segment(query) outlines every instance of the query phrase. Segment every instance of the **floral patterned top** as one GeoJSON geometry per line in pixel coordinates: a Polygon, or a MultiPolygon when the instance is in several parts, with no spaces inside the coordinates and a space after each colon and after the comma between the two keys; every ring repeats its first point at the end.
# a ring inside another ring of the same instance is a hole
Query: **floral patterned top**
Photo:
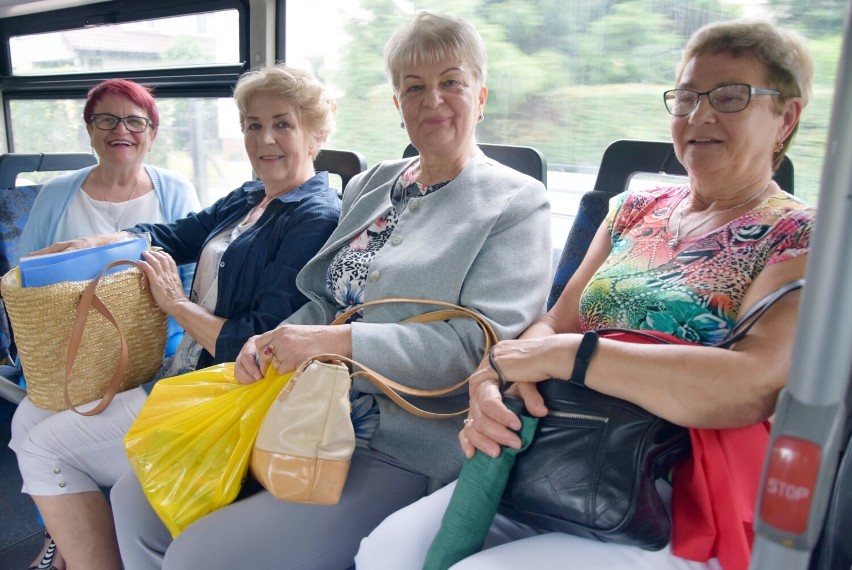
{"type": "MultiPolygon", "coordinates": [[[[378,251],[386,244],[393,232],[403,211],[411,197],[424,196],[436,191],[451,181],[446,181],[430,186],[424,186],[415,180],[419,162],[415,162],[398,179],[391,190],[392,209],[385,215],[376,220],[337,252],[329,266],[326,276],[327,286],[338,307],[339,314],[354,306],[362,303],[370,266],[378,251]]],[[[373,395],[350,390],[351,417],[355,433],[357,446],[365,446],[378,427],[379,419],[379,406],[373,395]]],[[[349,318],[349,322],[360,320],[360,313],[349,318]]]]}
{"type": "Polygon", "coordinates": [[[376,220],[338,251],[328,268],[326,280],[329,291],[336,302],[340,313],[363,302],[364,287],[367,281],[370,265],[378,252],[386,243],[395,229],[400,215],[410,198],[424,196],[438,190],[451,181],[446,181],[430,186],[424,186],[415,180],[418,163],[414,164],[404,172],[393,186],[391,193],[392,209],[384,216],[376,220]]]}
{"type": "Polygon", "coordinates": [[[731,222],[705,234],[681,238],[676,248],[670,245],[669,215],[688,193],[688,186],[675,186],[623,193],[611,200],[607,221],[612,243],[610,254],[584,289],[580,301],[580,317],[583,330],[615,327],[662,331],[692,342],[712,344],[722,339],[735,323],[743,297],[755,277],[768,265],[807,254],[816,210],[787,193],[779,191],[731,222]]]}

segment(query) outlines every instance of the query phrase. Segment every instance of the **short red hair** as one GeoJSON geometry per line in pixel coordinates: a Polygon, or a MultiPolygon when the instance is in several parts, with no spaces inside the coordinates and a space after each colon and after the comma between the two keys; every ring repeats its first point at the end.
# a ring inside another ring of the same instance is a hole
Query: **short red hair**
{"type": "Polygon", "coordinates": [[[95,105],[107,95],[115,95],[125,98],[137,106],[145,110],[155,129],[159,127],[159,116],[151,90],[135,82],[123,79],[110,79],[102,82],[91,89],[88,93],[83,112],[84,121],[87,123],[91,121],[95,105]]]}

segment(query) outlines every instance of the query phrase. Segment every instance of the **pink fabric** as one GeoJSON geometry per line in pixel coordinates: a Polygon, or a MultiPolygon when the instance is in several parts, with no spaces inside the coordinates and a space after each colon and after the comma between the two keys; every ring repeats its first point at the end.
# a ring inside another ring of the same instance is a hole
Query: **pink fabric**
{"type": "Polygon", "coordinates": [[[716,556],[725,570],[748,570],[754,533],[753,526],[760,477],[769,441],[769,422],[743,428],[719,430],[711,429],[690,429],[692,456],[674,472],[672,506],[673,526],[672,547],[675,555],[691,560],[705,561],[716,556]]]}

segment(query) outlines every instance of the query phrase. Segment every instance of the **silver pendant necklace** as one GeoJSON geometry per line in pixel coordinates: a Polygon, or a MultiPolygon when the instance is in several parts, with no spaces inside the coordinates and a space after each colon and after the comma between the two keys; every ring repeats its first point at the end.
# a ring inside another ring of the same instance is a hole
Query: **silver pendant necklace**
{"type": "Polygon", "coordinates": [[[102,170],[98,171],[101,190],[107,205],[107,210],[112,221],[113,228],[116,232],[121,230],[121,223],[127,213],[128,207],[128,203],[135,198],[139,185],[139,179],[137,174],[134,187],[130,195],[126,200],[122,202],[121,212],[117,215],[114,208],[117,205],[108,199],[106,188],[103,178],[102,170]]]}
{"type": "MultiPolygon", "coordinates": [[[[769,187],[772,179],[764,186],[762,190],[745,201],[724,210],[718,211],[694,224],[683,229],[683,234],[686,235],[704,225],[713,219],[724,214],[747,205],[758,199],[769,187]]],[[[679,216],[674,236],[669,240],[669,244],[672,249],[676,248],[680,242],[682,221],[684,220],[682,212],[679,216]]],[[[685,197],[674,210],[676,210],[681,207],[685,200],[685,197]]]]}

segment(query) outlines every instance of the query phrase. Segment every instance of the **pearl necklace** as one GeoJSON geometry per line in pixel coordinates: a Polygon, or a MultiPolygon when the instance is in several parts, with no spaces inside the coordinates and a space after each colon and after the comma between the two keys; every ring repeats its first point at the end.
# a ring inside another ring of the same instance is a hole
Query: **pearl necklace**
{"type": "MultiPolygon", "coordinates": [[[[745,201],[724,210],[716,212],[702,220],[698,223],[683,229],[684,236],[689,233],[702,226],[713,219],[724,214],[747,205],[756,200],[768,189],[771,183],[771,180],[764,186],[762,190],[745,201]]],[[[674,236],[669,242],[670,247],[674,249],[680,244],[681,226],[683,218],[682,212],[679,217],[674,236]]],[[[678,205],[675,210],[681,206],[685,200],[685,197],[678,205]]],[[[670,214],[669,219],[672,219],[670,214]]]]}
{"type": "Polygon", "coordinates": [[[114,203],[109,200],[106,190],[106,186],[104,182],[102,170],[99,169],[98,173],[101,190],[107,205],[107,209],[112,220],[115,231],[121,231],[121,223],[127,212],[128,203],[135,198],[139,185],[139,178],[137,173],[135,184],[129,197],[125,200],[121,202],[123,205],[123,209],[117,217],[114,208],[114,203]]]}

